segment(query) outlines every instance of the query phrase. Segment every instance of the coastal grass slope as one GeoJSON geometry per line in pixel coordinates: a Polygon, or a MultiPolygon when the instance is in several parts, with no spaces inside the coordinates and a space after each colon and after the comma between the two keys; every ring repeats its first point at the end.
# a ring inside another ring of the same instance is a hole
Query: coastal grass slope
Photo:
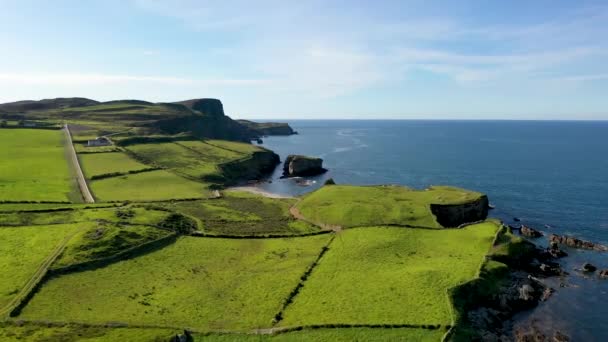
{"type": "MultiPolygon", "coordinates": [[[[433,228],[444,228],[432,211],[431,205],[454,205],[474,203],[486,196],[479,193],[453,187],[439,186],[431,187],[425,190],[415,190],[400,186],[366,186],[332,185],[323,187],[303,197],[296,207],[306,219],[322,224],[337,225],[345,228],[378,225],[392,225],[433,228]]],[[[479,219],[485,219],[484,215],[480,215],[479,219]]]]}
{"type": "Polygon", "coordinates": [[[285,312],[281,326],[336,324],[382,324],[451,325],[454,318],[447,291],[452,288],[475,278],[486,255],[490,250],[500,226],[492,220],[460,229],[446,230],[413,229],[389,227],[373,227],[348,230],[338,233],[329,250],[309,277],[301,292],[285,312]]]}

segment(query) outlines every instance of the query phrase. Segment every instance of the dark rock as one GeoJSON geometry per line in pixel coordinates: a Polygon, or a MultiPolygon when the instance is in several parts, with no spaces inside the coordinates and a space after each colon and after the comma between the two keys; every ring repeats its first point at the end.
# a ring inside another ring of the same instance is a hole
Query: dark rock
{"type": "Polygon", "coordinates": [[[520,219],[516,217],[514,217],[513,220],[515,222],[520,222],[520,219]]]}
{"type": "Polygon", "coordinates": [[[557,264],[550,265],[542,263],[539,268],[544,275],[549,276],[558,276],[562,274],[562,272],[561,267],[557,264]]]}
{"type": "Polygon", "coordinates": [[[597,269],[597,267],[589,263],[584,263],[582,266],[582,271],[587,272],[595,272],[597,269]]]}
{"type": "Polygon", "coordinates": [[[603,279],[608,279],[608,269],[604,269],[606,270],[601,270],[599,273],[599,277],[603,279]]]}
{"type": "Polygon", "coordinates": [[[570,340],[569,336],[566,335],[559,331],[556,331],[553,336],[553,342],[569,342],[570,340]]]}
{"type": "Polygon", "coordinates": [[[324,184],[325,185],[334,185],[336,184],[334,180],[332,179],[334,178],[330,178],[326,180],[324,184]]]}
{"type": "Polygon", "coordinates": [[[475,200],[471,200],[470,202],[458,204],[435,204],[433,202],[430,206],[432,214],[436,217],[438,223],[444,227],[457,227],[463,224],[485,220],[488,215],[488,198],[486,195],[482,195],[475,200]]]}
{"type": "Polygon", "coordinates": [[[535,292],[534,288],[530,285],[526,284],[519,288],[519,299],[526,301],[530,301],[534,300],[535,296],[534,297],[535,292]]]}
{"type": "Polygon", "coordinates": [[[543,233],[530,227],[523,225],[521,225],[520,231],[521,235],[532,238],[537,238],[543,236],[543,233]]]}
{"type": "Polygon", "coordinates": [[[283,170],[284,176],[312,176],[316,175],[321,174],[328,171],[322,167],[323,160],[319,158],[310,157],[298,155],[289,155],[285,161],[283,170]]]}
{"type": "Polygon", "coordinates": [[[554,258],[559,258],[567,256],[568,254],[560,249],[558,244],[554,242],[552,242],[551,241],[550,246],[547,250],[548,253],[554,258]]]}
{"type": "Polygon", "coordinates": [[[549,235],[549,241],[552,243],[557,243],[566,245],[570,247],[583,249],[587,249],[601,251],[608,251],[608,247],[603,245],[579,239],[574,237],[568,236],[562,236],[554,234],[549,235]]]}

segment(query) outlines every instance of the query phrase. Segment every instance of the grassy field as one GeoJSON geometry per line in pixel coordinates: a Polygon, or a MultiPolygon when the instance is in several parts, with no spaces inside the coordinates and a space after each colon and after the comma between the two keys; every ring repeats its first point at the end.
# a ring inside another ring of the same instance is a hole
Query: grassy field
{"type": "Polygon", "coordinates": [[[68,324],[61,326],[47,326],[40,324],[0,322],[0,340],[4,342],[21,342],[25,341],[36,342],[75,342],[79,341],[94,342],[114,342],[118,341],[141,342],[166,342],[178,331],[148,328],[144,329],[132,328],[110,328],[78,325],[74,324],[68,324]]]}
{"type": "Polygon", "coordinates": [[[2,274],[0,284],[0,309],[4,308],[8,303],[19,291],[36,272],[38,268],[43,262],[67,235],[78,229],[81,225],[60,225],[10,228],[0,228],[0,269],[2,274]]]}
{"type": "Polygon", "coordinates": [[[322,247],[329,240],[328,236],[287,239],[257,239],[251,240],[184,237],[174,244],[157,251],[132,259],[113,264],[101,269],[65,275],[51,280],[44,285],[22,312],[19,318],[32,319],[74,320],[86,322],[98,322],[119,321],[132,323],[183,326],[201,329],[231,329],[243,331],[259,327],[268,327],[286,297],[298,282],[304,271],[318,255],[322,247]]]}
{"type": "Polygon", "coordinates": [[[294,234],[294,235],[319,231],[317,227],[302,221],[295,220],[289,213],[289,207],[295,203],[295,199],[273,199],[240,192],[224,192],[224,197],[220,199],[199,201],[178,202],[167,204],[168,208],[196,217],[203,222],[205,232],[213,234],[248,235],[281,234],[294,234]]]}
{"type": "Polygon", "coordinates": [[[124,173],[131,171],[140,170],[149,168],[149,166],[140,163],[132,159],[126,154],[118,152],[114,152],[110,153],[103,153],[83,154],[79,155],[79,159],[84,172],[87,178],[94,176],[119,172],[124,173]]]}
{"type": "Polygon", "coordinates": [[[0,201],[68,201],[72,196],[71,194],[74,190],[68,163],[65,157],[66,152],[63,145],[64,136],[62,131],[58,130],[24,129],[0,129],[0,166],[0,201]]]}
{"type": "Polygon", "coordinates": [[[270,341],[274,342],[291,341],[311,342],[342,341],[346,342],[355,341],[376,341],[380,342],[389,341],[426,342],[439,342],[445,333],[443,329],[432,330],[409,328],[389,328],[385,329],[375,328],[337,328],[335,329],[306,329],[298,331],[283,333],[270,336],[258,335],[213,334],[209,335],[195,335],[195,341],[224,342],[233,342],[242,341],[251,342],[258,341],[263,342],[270,341]]]}
{"type": "Polygon", "coordinates": [[[172,234],[172,232],[148,226],[128,225],[120,225],[109,223],[99,223],[87,229],[83,229],[72,238],[67,245],[65,250],[52,266],[55,267],[61,267],[104,258],[112,256],[118,253],[133,247],[139,246],[172,234]]]}
{"type": "Polygon", "coordinates": [[[92,181],[90,185],[96,199],[103,201],[153,201],[188,198],[203,198],[208,196],[209,192],[202,183],[198,183],[184,178],[163,170],[154,171],[92,181]]]}
{"type": "Polygon", "coordinates": [[[214,146],[248,155],[258,151],[263,150],[261,148],[252,144],[248,144],[230,141],[220,140],[206,140],[207,143],[214,146]]]}
{"type": "Polygon", "coordinates": [[[125,223],[141,225],[153,225],[159,223],[169,215],[167,211],[151,210],[142,207],[128,208],[100,208],[84,209],[47,212],[29,212],[25,211],[13,212],[0,212],[0,226],[14,226],[45,225],[84,222],[106,222],[125,223]],[[121,214],[127,212],[127,215],[121,214]]]}
{"type": "Polygon", "coordinates": [[[57,203],[0,203],[0,212],[28,211],[46,210],[51,209],[72,208],[76,209],[80,208],[97,207],[99,208],[104,207],[112,207],[118,205],[113,203],[87,203],[83,204],[57,203]]]}
{"type": "Polygon", "coordinates": [[[442,230],[374,227],[348,230],[336,237],[329,250],[315,269],[292,305],[287,308],[281,325],[287,326],[307,324],[356,323],[367,324],[452,324],[452,315],[446,290],[474,278],[485,256],[488,252],[499,226],[491,221],[462,229],[442,230]]]}
{"type": "Polygon", "coordinates": [[[398,186],[369,186],[365,187],[353,186],[325,186],[316,191],[305,196],[297,206],[301,213],[307,218],[316,222],[351,227],[390,224],[398,224],[434,228],[442,228],[430,211],[429,204],[455,204],[478,199],[482,194],[456,188],[446,187],[434,187],[420,191],[398,186]]]}

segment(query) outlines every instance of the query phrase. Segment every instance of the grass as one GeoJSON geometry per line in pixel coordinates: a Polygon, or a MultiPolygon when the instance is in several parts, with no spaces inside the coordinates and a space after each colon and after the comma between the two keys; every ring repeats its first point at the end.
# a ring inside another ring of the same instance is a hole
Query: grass
{"type": "Polygon", "coordinates": [[[98,208],[60,211],[46,212],[29,212],[25,211],[17,212],[4,212],[0,213],[0,226],[14,226],[45,225],[85,222],[105,222],[124,223],[140,225],[156,225],[171,214],[165,211],[151,210],[141,207],[129,207],[127,208],[98,208]],[[129,213],[126,215],[121,213],[129,213]]]}
{"type": "Polygon", "coordinates": [[[154,165],[173,170],[181,174],[198,179],[203,180],[212,177],[221,177],[221,173],[218,168],[218,164],[232,160],[243,158],[246,154],[234,152],[223,148],[219,148],[201,141],[181,141],[179,142],[129,145],[127,149],[149,164],[154,165]]]}
{"type": "Polygon", "coordinates": [[[248,155],[263,149],[252,144],[241,143],[237,142],[221,140],[205,140],[208,144],[228,150],[237,152],[243,154],[248,155]]]}
{"type": "Polygon", "coordinates": [[[296,331],[278,334],[270,336],[266,335],[225,334],[195,335],[195,341],[223,342],[252,341],[274,341],[278,342],[285,341],[309,341],[313,342],[336,341],[397,341],[420,342],[439,342],[445,333],[443,329],[432,330],[408,328],[333,328],[331,329],[304,329],[300,331],[296,331]]]}
{"type": "Polygon", "coordinates": [[[148,168],[149,167],[132,159],[127,154],[113,152],[111,153],[103,153],[83,154],[79,155],[79,159],[82,165],[85,174],[88,178],[95,176],[119,172],[124,173],[148,168]]]}
{"type": "Polygon", "coordinates": [[[323,187],[316,191],[305,196],[297,206],[301,213],[307,218],[315,222],[350,227],[398,224],[434,228],[442,228],[431,212],[429,204],[457,204],[478,199],[482,194],[461,189],[449,187],[433,187],[426,190],[414,190],[399,186],[342,186],[334,185],[323,187]]]}
{"type": "Polygon", "coordinates": [[[272,199],[239,192],[224,192],[224,197],[220,199],[171,203],[167,206],[172,209],[196,217],[203,222],[205,232],[212,234],[246,235],[285,234],[292,234],[296,235],[320,231],[317,227],[302,221],[295,220],[289,213],[289,207],[296,202],[292,199],[272,199]]]}
{"type": "Polygon", "coordinates": [[[98,180],[92,181],[90,185],[96,199],[103,201],[154,201],[189,198],[200,198],[207,197],[209,192],[203,184],[192,181],[163,170],[128,175],[98,180]]]}
{"type": "Polygon", "coordinates": [[[19,291],[36,272],[38,268],[51,253],[67,235],[80,227],[79,225],[70,224],[64,225],[6,228],[0,228],[0,270],[2,270],[2,279],[0,282],[0,308],[3,308],[19,291]]]}
{"type": "Polygon", "coordinates": [[[244,331],[259,327],[269,327],[274,316],[281,306],[283,300],[296,285],[304,271],[317,256],[329,237],[325,235],[293,239],[227,239],[183,237],[174,244],[157,251],[96,270],[70,274],[52,279],[44,285],[22,312],[19,318],[39,320],[49,319],[66,321],[97,322],[119,321],[134,324],[152,324],[189,327],[208,330],[225,329],[244,331]]]}
{"type": "Polygon", "coordinates": [[[61,130],[15,129],[0,129],[0,178],[0,201],[69,201],[72,187],[69,165],[65,157],[66,152],[63,145],[64,134],[61,130]]]}
{"type": "Polygon", "coordinates": [[[489,251],[499,226],[493,222],[486,222],[461,229],[443,230],[373,227],[348,230],[338,235],[305,284],[302,290],[285,312],[282,326],[343,323],[356,324],[451,324],[453,318],[446,290],[475,278],[485,256],[489,251]]]}
{"type": "Polygon", "coordinates": [[[112,342],[119,341],[142,342],[166,342],[177,332],[167,329],[143,328],[112,328],[80,325],[76,324],[66,324],[55,326],[50,326],[41,324],[27,323],[22,323],[0,322],[0,340],[7,342],[18,342],[22,341],[41,342],[55,342],[59,341],[66,342],[84,341],[89,342],[112,342]]]}
{"type": "Polygon", "coordinates": [[[58,203],[0,203],[0,212],[28,211],[71,208],[77,209],[81,208],[98,207],[112,207],[118,204],[106,203],[92,203],[80,204],[58,203]]]}
{"type": "Polygon", "coordinates": [[[128,225],[120,225],[108,223],[102,223],[81,231],[68,242],[65,250],[52,266],[55,267],[62,267],[85,262],[109,257],[128,249],[134,247],[171,235],[172,232],[148,226],[128,225]]]}

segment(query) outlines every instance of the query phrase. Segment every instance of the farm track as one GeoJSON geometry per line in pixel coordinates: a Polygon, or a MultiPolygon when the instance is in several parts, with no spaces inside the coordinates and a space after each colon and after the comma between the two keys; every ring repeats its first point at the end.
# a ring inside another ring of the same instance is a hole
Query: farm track
{"type": "Polygon", "coordinates": [[[91,193],[81,168],[73,143],[71,134],[69,128],[68,124],[65,124],[64,128],[67,139],[68,147],[70,156],[70,160],[73,168],[76,172],[77,179],[80,190],[83,198],[86,203],[95,203],[94,198],[91,193]]]}
{"type": "Polygon", "coordinates": [[[3,317],[10,313],[29,295],[32,290],[34,290],[39,283],[45,276],[53,262],[57,259],[73,236],[77,234],[79,230],[75,230],[74,232],[65,237],[62,241],[53,251],[50,256],[46,258],[33,275],[19,292],[5,307],[0,309],[0,317],[3,317]]]}
{"type": "Polygon", "coordinates": [[[290,207],[289,210],[290,214],[295,218],[311,224],[316,226],[324,230],[338,232],[342,231],[342,226],[338,225],[332,225],[323,223],[315,222],[307,218],[303,215],[302,214],[297,207],[296,208],[297,203],[290,207]]]}

